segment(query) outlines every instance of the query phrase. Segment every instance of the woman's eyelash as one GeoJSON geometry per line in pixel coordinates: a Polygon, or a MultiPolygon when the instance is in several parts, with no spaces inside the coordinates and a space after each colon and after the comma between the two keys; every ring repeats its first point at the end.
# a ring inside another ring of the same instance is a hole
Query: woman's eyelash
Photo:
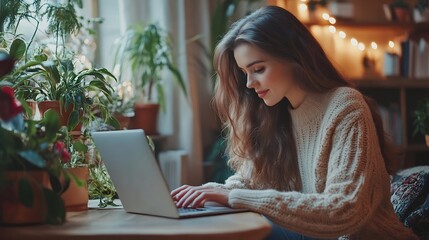
{"type": "Polygon", "coordinates": [[[253,70],[255,71],[253,72],[258,73],[262,73],[264,70],[264,68],[258,68],[253,70]]]}

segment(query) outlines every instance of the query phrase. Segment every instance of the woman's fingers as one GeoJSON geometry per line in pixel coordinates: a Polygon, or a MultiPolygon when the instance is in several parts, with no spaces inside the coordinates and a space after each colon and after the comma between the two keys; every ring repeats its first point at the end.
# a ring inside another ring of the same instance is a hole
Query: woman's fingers
{"type": "Polygon", "coordinates": [[[212,201],[217,202],[223,205],[228,205],[228,200],[229,190],[225,189],[209,187],[197,186],[182,186],[172,192],[173,198],[175,199],[177,207],[202,207],[206,201],[212,201]]]}
{"type": "Polygon", "coordinates": [[[190,197],[195,191],[194,187],[188,187],[183,190],[176,195],[178,202],[177,200],[177,204],[176,202],[177,207],[185,207],[188,206],[184,204],[190,197]]]}
{"type": "Polygon", "coordinates": [[[185,189],[190,186],[186,185],[182,185],[181,187],[177,188],[170,193],[172,197],[176,197],[174,196],[176,195],[184,189],[185,189]]]}
{"type": "Polygon", "coordinates": [[[193,203],[195,199],[201,196],[205,197],[205,193],[201,191],[194,191],[187,197],[182,199],[184,199],[184,200],[182,204],[183,207],[187,207],[196,208],[199,206],[195,204],[195,206],[193,203]]]}

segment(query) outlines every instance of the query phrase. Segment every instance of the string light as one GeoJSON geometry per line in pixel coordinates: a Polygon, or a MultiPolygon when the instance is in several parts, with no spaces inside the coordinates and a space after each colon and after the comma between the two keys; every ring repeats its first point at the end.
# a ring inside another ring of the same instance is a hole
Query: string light
{"type": "Polygon", "coordinates": [[[303,3],[300,3],[299,6],[299,10],[302,11],[306,11],[308,8],[307,4],[303,3]]]}
{"type": "MultiPolygon", "coordinates": [[[[322,12],[322,19],[328,21],[330,25],[329,24],[328,30],[333,34],[337,32],[335,25],[337,21],[334,17],[330,16],[329,13],[324,12],[323,14],[322,12]]],[[[355,38],[351,36],[350,42],[353,46],[357,47],[359,50],[364,51],[366,47],[364,43],[360,42],[355,38]]],[[[338,35],[341,39],[345,39],[347,36],[346,32],[342,31],[338,31],[338,35]]],[[[372,41],[370,45],[373,50],[374,50],[378,49],[378,45],[376,42],[372,41]]],[[[308,10],[307,0],[301,0],[300,9],[300,10],[304,8],[301,7],[302,4],[306,5],[306,6],[308,10]]],[[[393,41],[389,41],[388,46],[393,49],[395,45],[393,41]]]]}
{"type": "Polygon", "coordinates": [[[365,49],[365,44],[361,42],[359,43],[358,44],[358,48],[360,51],[364,51],[365,49]]]}
{"type": "Polygon", "coordinates": [[[330,17],[328,13],[324,13],[323,12],[322,17],[324,20],[329,20],[330,17]]]}

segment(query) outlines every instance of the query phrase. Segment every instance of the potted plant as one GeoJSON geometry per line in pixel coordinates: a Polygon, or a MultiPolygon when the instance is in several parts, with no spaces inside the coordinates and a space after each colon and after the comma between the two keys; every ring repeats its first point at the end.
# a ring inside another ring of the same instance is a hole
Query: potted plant
{"type": "Polygon", "coordinates": [[[112,126],[116,128],[114,129],[128,129],[131,118],[134,116],[134,103],[132,99],[126,99],[125,96],[121,96],[120,92],[115,91],[112,96],[112,100],[108,102],[108,99],[104,98],[101,99],[103,104],[105,105],[113,117],[114,118],[118,121],[118,127],[114,126],[112,126]]]}
{"type": "Polygon", "coordinates": [[[141,25],[137,24],[128,28],[124,35],[117,40],[116,51],[114,61],[115,68],[119,69],[119,80],[122,81],[127,70],[131,71],[132,76],[135,86],[138,91],[135,95],[137,100],[134,106],[135,114],[131,121],[132,128],[143,128],[148,135],[157,134],[157,127],[156,123],[159,109],[163,110],[165,107],[163,80],[161,74],[164,69],[168,70],[173,74],[184,94],[186,94],[186,89],[184,82],[180,73],[173,63],[172,56],[172,49],[167,32],[161,28],[156,24],[141,25]],[[130,69],[125,68],[129,65],[130,69]],[[156,95],[153,93],[156,89],[156,95]]]}
{"type": "Polygon", "coordinates": [[[103,96],[111,101],[111,95],[113,91],[109,78],[116,79],[106,68],[92,69],[83,69],[76,72],[72,61],[70,59],[53,61],[47,60],[47,56],[39,55],[39,63],[27,71],[33,72],[31,79],[27,79],[32,83],[33,90],[38,92],[37,100],[39,101],[39,108],[42,114],[46,109],[55,108],[63,117],[62,124],[68,126],[69,131],[73,130],[80,123],[87,125],[96,118],[92,110],[96,104],[100,113],[105,121],[112,121],[109,111],[100,102],[100,97],[103,96]]]}
{"type": "Polygon", "coordinates": [[[429,99],[425,99],[420,102],[418,106],[414,112],[414,135],[420,134],[424,136],[425,136],[426,145],[429,146],[429,99]]]}
{"type": "Polygon", "coordinates": [[[89,151],[88,145],[91,145],[90,140],[86,131],[82,134],[73,134],[67,131],[63,131],[66,137],[64,143],[64,148],[68,150],[71,154],[70,160],[62,163],[66,173],[63,177],[70,181],[70,185],[68,188],[61,196],[64,202],[66,211],[80,211],[88,209],[88,201],[89,197],[88,190],[89,168],[89,161],[87,155],[89,151]]]}
{"type": "MultiPolygon", "coordinates": [[[[54,55],[48,56],[45,52],[51,52],[45,49],[41,51],[36,51],[29,61],[27,57],[29,47],[34,38],[34,34],[27,45],[23,39],[13,37],[9,48],[8,41],[3,33],[0,36],[4,49],[17,63],[17,68],[10,74],[7,80],[12,83],[17,97],[29,101],[34,100],[43,101],[39,107],[44,113],[46,106],[56,109],[62,117],[61,124],[67,125],[71,131],[82,119],[84,124],[94,119],[91,109],[96,105],[105,122],[112,120],[105,106],[101,106],[97,96],[93,97],[88,95],[99,93],[106,95],[109,100],[112,89],[106,78],[116,79],[104,68],[96,69],[92,68],[88,69],[76,70],[73,61],[74,54],[66,51],[66,41],[72,34],[80,32],[83,27],[83,18],[77,15],[76,8],[83,8],[82,1],[68,1],[60,3],[47,3],[41,4],[41,0],[35,0],[31,3],[19,0],[1,2],[0,19],[0,27],[11,30],[10,36],[20,36],[15,32],[21,19],[30,19],[36,22],[36,32],[40,21],[44,18],[48,21],[47,32],[55,41],[54,55]]],[[[94,22],[97,20],[88,20],[94,22]]]]}
{"type": "Polygon", "coordinates": [[[0,89],[0,138],[2,142],[0,146],[0,205],[1,211],[0,220],[1,224],[30,224],[41,223],[60,224],[65,221],[65,215],[64,204],[60,196],[63,191],[67,189],[68,182],[59,180],[63,172],[62,163],[69,160],[70,155],[67,149],[62,148],[62,137],[59,133],[60,126],[58,115],[52,111],[46,112],[45,117],[41,120],[24,119],[22,113],[22,107],[14,96],[13,89],[3,85],[0,89]]]}
{"type": "Polygon", "coordinates": [[[102,208],[109,206],[116,206],[114,199],[118,198],[116,190],[104,164],[101,160],[98,152],[97,151],[96,161],[90,165],[89,172],[88,189],[89,195],[89,199],[98,199],[99,201],[98,206],[102,208]]]}

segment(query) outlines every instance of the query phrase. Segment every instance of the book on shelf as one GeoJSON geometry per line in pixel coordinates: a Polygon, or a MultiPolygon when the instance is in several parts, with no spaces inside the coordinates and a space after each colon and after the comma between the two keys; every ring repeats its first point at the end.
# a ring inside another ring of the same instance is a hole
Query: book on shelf
{"type": "Polygon", "coordinates": [[[402,133],[403,129],[403,125],[399,106],[396,104],[392,103],[391,105],[385,106],[380,105],[379,107],[379,111],[383,126],[386,133],[392,140],[392,142],[398,145],[402,145],[403,143],[403,138],[402,133]]]}
{"type": "MultiPolygon", "coordinates": [[[[405,78],[422,79],[429,79],[429,41],[422,37],[417,39],[408,39],[401,43],[400,71],[400,75],[405,78]]],[[[385,58],[385,62],[390,60],[385,58]]]]}
{"type": "Polygon", "coordinates": [[[394,53],[387,52],[384,54],[384,58],[383,75],[386,76],[399,76],[400,74],[400,59],[398,54],[394,53]]]}

